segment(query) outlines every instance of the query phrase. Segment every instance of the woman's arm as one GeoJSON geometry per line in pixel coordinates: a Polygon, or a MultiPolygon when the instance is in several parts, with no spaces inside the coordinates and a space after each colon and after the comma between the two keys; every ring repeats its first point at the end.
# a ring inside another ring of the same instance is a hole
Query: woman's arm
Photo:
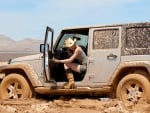
{"type": "Polygon", "coordinates": [[[77,57],[80,52],[80,48],[79,50],[78,46],[75,50],[75,51],[71,57],[67,59],[61,60],[59,60],[55,59],[54,61],[58,63],[69,63],[73,62],[76,57],[77,57]]]}

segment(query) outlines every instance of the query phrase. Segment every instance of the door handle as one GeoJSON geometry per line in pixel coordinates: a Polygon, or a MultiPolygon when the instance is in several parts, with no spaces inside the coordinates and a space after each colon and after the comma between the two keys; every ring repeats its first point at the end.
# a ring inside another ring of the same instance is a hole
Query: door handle
{"type": "Polygon", "coordinates": [[[113,60],[117,58],[117,55],[115,55],[111,53],[111,55],[110,53],[107,57],[108,60],[113,60]]]}

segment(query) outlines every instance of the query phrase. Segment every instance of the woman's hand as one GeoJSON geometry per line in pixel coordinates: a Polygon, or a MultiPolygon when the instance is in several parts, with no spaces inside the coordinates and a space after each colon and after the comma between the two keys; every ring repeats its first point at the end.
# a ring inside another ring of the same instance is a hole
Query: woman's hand
{"type": "Polygon", "coordinates": [[[55,58],[52,60],[57,63],[61,63],[61,60],[59,60],[55,58]]]}

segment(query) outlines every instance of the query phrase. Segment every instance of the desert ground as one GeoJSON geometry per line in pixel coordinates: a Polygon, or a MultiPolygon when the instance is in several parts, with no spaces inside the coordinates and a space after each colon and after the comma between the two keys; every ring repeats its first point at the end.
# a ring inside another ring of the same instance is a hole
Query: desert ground
{"type": "Polygon", "coordinates": [[[87,98],[81,97],[83,98],[71,97],[60,97],[56,99],[54,99],[36,98],[20,100],[0,100],[0,113],[150,113],[150,104],[144,104],[144,103],[140,105],[125,106],[122,102],[114,99],[104,98],[87,98]]]}

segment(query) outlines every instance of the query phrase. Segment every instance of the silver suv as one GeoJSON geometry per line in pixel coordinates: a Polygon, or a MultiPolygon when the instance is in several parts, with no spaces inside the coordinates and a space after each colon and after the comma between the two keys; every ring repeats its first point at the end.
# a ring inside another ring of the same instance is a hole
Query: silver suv
{"type": "Polygon", "coordinates": [[[53,36],[54,32],[52,28],[47,27],[45,37],[44,44],[41,44],[40,47],[41,54],[29,56],[22,57],[10,60],[7,65],[0,67],[0,74],[1,82],[0,91],[2,99],[27,98],[33,97],[37,93],[41,94],[54,95],[62,95],[75,94],[79,95],[83,94],[96,95],[106,95],[114,97],[119,99],[125,102],[132,102],[137,103],[142,100],[146,100],[150,98],[150,37],[150,23],[149,22],[145,23],[133,23],[125,24],[109,25],[97,26],[79,27],[67,28],[63,29],[53,45],[53,36]],[[53,62],[53,56],[59,59],[63,59],[67,57],[66,51],[63,47],[64,40],[69,37],[73,37],[75,36],[79,38],[77,42],[82,48],[85,52],[88,58],[87,68],[87,72],[85,74],[81,74],[73,72],[75,80],[75,89],[63,89],[63,85],[67,82],[64,69],[62,64],[57,63],[53,62]]]}

